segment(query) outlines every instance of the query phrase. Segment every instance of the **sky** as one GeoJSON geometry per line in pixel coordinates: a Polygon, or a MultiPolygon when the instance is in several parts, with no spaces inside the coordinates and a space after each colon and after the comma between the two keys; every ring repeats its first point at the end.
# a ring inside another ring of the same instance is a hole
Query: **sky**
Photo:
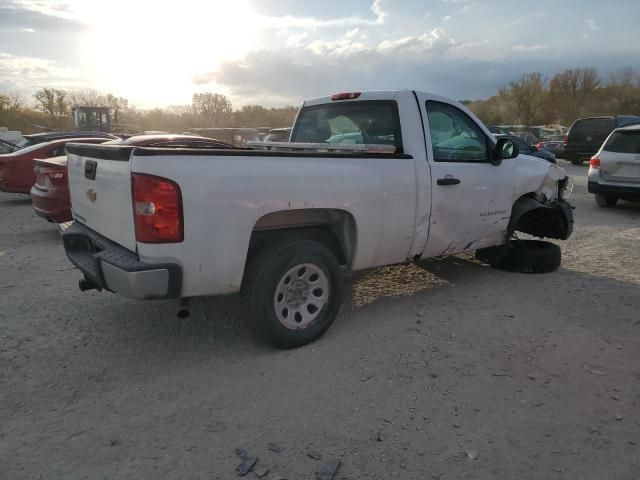
{"type": "Polygon", "coordinates": [[[0,92],[16,92],[28,98],[39,88],[90,89],[126,97],[134,104],[144,108],[190,103],[193,92],[209,91],[228,95],[235,106],[258,103],[267,106],[299,104],[303,99],[336,92],[406,88],[426,91],[462,100],[486,98],[496,93],[498,88],[527,72],[539,71],[548,77],[567,68],[595,67],[604,75],[622,67],[640,68],[640,0],[631,0],[387,0],[327,0],[308,2],[297,0],[188,0],[172,1],[146,0],[0,0],[0,92]]]}

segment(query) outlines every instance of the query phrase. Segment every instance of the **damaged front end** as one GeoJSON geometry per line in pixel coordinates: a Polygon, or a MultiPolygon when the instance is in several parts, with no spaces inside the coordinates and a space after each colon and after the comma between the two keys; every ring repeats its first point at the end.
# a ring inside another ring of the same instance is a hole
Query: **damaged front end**
{"type": "Polygon", "coordinates": [[[565,198],[571,189],[571,181],[561,168],[556,167],[551,169],[549,173],[545,178],[536,194],[520,198],[514,205],[507,231],[507,238],[509,238],[517,231],[541,238],[549,238],[563,240],[568,239],[573,231],[573,208],[565,198]]]}

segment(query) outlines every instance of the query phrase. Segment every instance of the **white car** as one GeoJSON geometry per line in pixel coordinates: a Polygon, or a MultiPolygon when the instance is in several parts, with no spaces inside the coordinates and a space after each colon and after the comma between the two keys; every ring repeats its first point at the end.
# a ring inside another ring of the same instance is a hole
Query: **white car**
{"type": "Polygon", "coordinates": [[[136,299],[183,298],[230,294],[241,291],[250,321],[261,335],[280,348],[296,347],[317,339],[330,327],[341,303],[343,270],[357,270],[474,250],[488,263],[523,271],[545,271],[559,267],[560,249],[548,242],[532,243],[528,249],[520,249],[508,242],[516,230],[540,237],[567,239],[573,231],[572,207],[562,198],[568,179],[562,169],[541,159],[518,155],[517,147],[507,139],[496,140],[483,124],[461,103],[419,91],[350,92],[303,102],[288,143],[255,143],[252,150],[166,149],[111,145],[68,145],[70,190],[75,224],[62,235],[67,255],[83,274],[80,289],[104,289],[136,299]]]}
{"type": "Polygon", "coordinates": [[[590,159],[590,166],[588,174],[588,191],[594,194],[597,205],[601,207],[614,207],[619,199],[640,201],[640,125],[634,125],[615,129],[605,141],[595,156],[590,159]]]}

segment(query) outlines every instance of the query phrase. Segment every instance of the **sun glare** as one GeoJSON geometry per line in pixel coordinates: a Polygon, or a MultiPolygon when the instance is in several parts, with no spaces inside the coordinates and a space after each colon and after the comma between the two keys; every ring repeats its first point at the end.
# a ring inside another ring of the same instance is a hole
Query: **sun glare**
{"type": "MultiPolygon", "coordinates": [[[[91,26],[86,44],[81,47],[86,64],[99,83],[95,88],[111,90],[115,93],[128,96],[144,106],[163,105],[189,102],[192,93],[201,88],[192,82],[193,75],[214,71],[222,62],[240,58],[250,50],[256,48],[258,17],[247,0],[224,1],[218,0],[208,1],[186,0],[179,2],[128,1],[118,0],[105,3],[79,1],[73,6],[79,18],[91,26]]],[[[217,89],[214,83],[210,88],[217,89]]]]}

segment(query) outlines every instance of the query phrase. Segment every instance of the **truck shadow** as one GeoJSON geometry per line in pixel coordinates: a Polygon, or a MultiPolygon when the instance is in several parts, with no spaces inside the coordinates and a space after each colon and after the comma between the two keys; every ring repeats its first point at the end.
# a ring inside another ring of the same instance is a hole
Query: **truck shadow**
{"type": "MultiPolygon", "coordinates": [[[[255,338],[242,311],[240,294],[228,296],[196,298],[192,300],[190,317],[183,319],[177,318],[178,303],[174,301],[146,302],[135,302],[118,298],[118,307],[109,304],[110,313],[117,318],[125,318],[120,343],[134,342],[138,347],[141,342],[155,343],[161,350],[189,354],[209,352],[213,349],[278,351],[276,349],[255,338]],[[112,309],[122,310],[121,314],[112,309]]],[[[451,286],[458,278],[481,275],[484,267],[472,261],[455,257],[412,264],[389,266],[360,272],[347,278],[345,284],[345,293],[341,311],[332,330],[341,323],[354,321],[353,314],[366,313],[368,309],[391,302],[399,297],[413,297],[433,288],[451,286]]]]}
{"type": "Polygon", "coordinates": [[[30,195],[18,194],[14,194],[0,193],[0,206],[18,206],[31,205],[32,201],[30,195]]]}

